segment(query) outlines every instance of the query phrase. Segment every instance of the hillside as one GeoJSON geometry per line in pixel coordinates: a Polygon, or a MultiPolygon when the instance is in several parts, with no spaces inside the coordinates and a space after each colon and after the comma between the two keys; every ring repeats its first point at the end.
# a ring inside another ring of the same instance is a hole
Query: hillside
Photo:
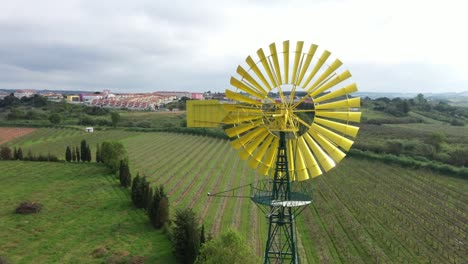
{"type": "Polygon", "coordinates": [[[141,211],[134,208],[131,204],[127,192],[118,187],[117,183],[103,166],[91,164],[70,164],[10,161],[0,161],[0,183],[5,188],[0,188],[0,256],[5,257],[12,263],[102,263],[128,259],[144,259],[149,263],[175,263],[171,250],[171,246],[165,235],[153,229],[148,223],[147,216],[141,211]],[[26,200],[42,203],[43,207],[39,214],[27,215],[13,214],[17,205],[26,200]]]}

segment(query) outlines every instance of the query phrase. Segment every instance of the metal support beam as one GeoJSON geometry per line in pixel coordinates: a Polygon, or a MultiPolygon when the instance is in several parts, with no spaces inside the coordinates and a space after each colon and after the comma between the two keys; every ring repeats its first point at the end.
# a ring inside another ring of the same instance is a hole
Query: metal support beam
{"type": "Polygon", "coordinates": [[[291,200],[291,185],[288,167],[288,163],[286,145],[285,132],[280,132],[280,144],[279,144],[272,190],[272,200],[268,216],[269,223],[268,234],[264,258],[264,264],[275,263],[275,264],[284,263],[290,263],[297,264],[298,260],[295,231],[295,219],[293,209],[282,202],[291,200]]]}

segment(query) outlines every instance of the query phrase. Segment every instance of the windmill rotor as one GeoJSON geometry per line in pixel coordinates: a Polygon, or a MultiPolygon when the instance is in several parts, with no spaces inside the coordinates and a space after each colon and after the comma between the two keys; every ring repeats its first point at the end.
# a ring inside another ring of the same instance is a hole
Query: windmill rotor
{"type": "Polygon", "coordinates": [[[293,180],[306,180],[320,175],[336,166],[343,158],[353,143],[352,138],[356,137],[358,129],[353,123],[359,122],[361,114],[358,110],[361,99],[348,96],[357,90],[357,84],[350,82],[351,73],[347,70],[341,71],[342,62],[337,58],[328,65],[327,60],[331,57],[331,53],[325,50],[319,56],[317,44],[310,44],[308,51],[304,51],[304,42],[298,40],[295,50],[291,50],[289,41],[284,41],[282,53],[277,50],[275,42],[269,45],[270,55],[266,55],[262,48],[257,51],[258,59],[256,63],[251,55],[245,59],[249,69],[245,70],[241,65],[237,69],[237,77],[231,77],[230,84],[235,90],[226,89],[226,97],[238,103],[222,121],[232,126],[226,130],[227,135],[234,139],[232,144],[242,158],[248,160],[248,164],[264,176],[272,173],[274,165],[271,158],[276,150],[280,132],[286,132],[287,145],[296,149],[289,158],[298,166],[291,169],[293,180]],[[269,135],[274,137],[270,142],[269,135]]]}

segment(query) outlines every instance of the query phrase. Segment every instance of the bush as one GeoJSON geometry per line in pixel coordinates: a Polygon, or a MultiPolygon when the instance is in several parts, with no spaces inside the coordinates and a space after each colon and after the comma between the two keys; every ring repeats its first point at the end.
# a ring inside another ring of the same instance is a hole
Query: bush
{"type": "Polygon", "coordinates": [[[119,168],[121,160],[126,161],[128,160],[126,150],[122,143],[115,141],[106,141],[104,142],[103,142],[100,149],[101,153],[101,158],[102,162],[108,166],[112,171],[113,172],[117,172],[119,168]]]}
{"type": "Polygon", "coordinates": [[[10,148],[6,146],[2,146],[0,149],[0,158],[3,160],[10,160],[14,157],[12,157],[12,152],[10,148]]]}
{"type": "Polygon", "coordinates": [[[453,126],[463,126],[466,124],[462,121],[464,120],[459,119],[455,119],[455,118],[451,120],[450,124],[453,126]]]}
{"type": "Polygon", "coordinates": [[[230,229],[220,234],[218,237],[208,242],[201,247],[200,254],[195,262],[198,264],[216,264],[220,263],[227,264],[253,264],[261,262],[251,248],[239,234],[231,229],[230,229]]]}
{"type": "Polygon", "coordinates": [[[38,203],[30,202],[23,202],[16,208],[15,212],[18,214],[30,214],[37,213],[42,209],[42,205],[38,203]]]}

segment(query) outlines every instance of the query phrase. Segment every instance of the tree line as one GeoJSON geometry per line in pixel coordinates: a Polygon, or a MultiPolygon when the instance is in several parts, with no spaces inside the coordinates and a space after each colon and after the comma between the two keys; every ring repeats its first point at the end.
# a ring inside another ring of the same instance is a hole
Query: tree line
{"type": "Polygon", "coordinates": [[[0,149],[0,159],[3,160],[11,160],[32,161],[37,161],[56,162],[60,161],[57,156],[54,155],[49,153],[47,155],[41,154],[36,155],[32,153],[33,152],[29,149],[26,155],[23,152],[22,148],[20,147],[18,148],[14,147],[13,152],[10,147],[6,146],[2,146],[0,149]]]}

